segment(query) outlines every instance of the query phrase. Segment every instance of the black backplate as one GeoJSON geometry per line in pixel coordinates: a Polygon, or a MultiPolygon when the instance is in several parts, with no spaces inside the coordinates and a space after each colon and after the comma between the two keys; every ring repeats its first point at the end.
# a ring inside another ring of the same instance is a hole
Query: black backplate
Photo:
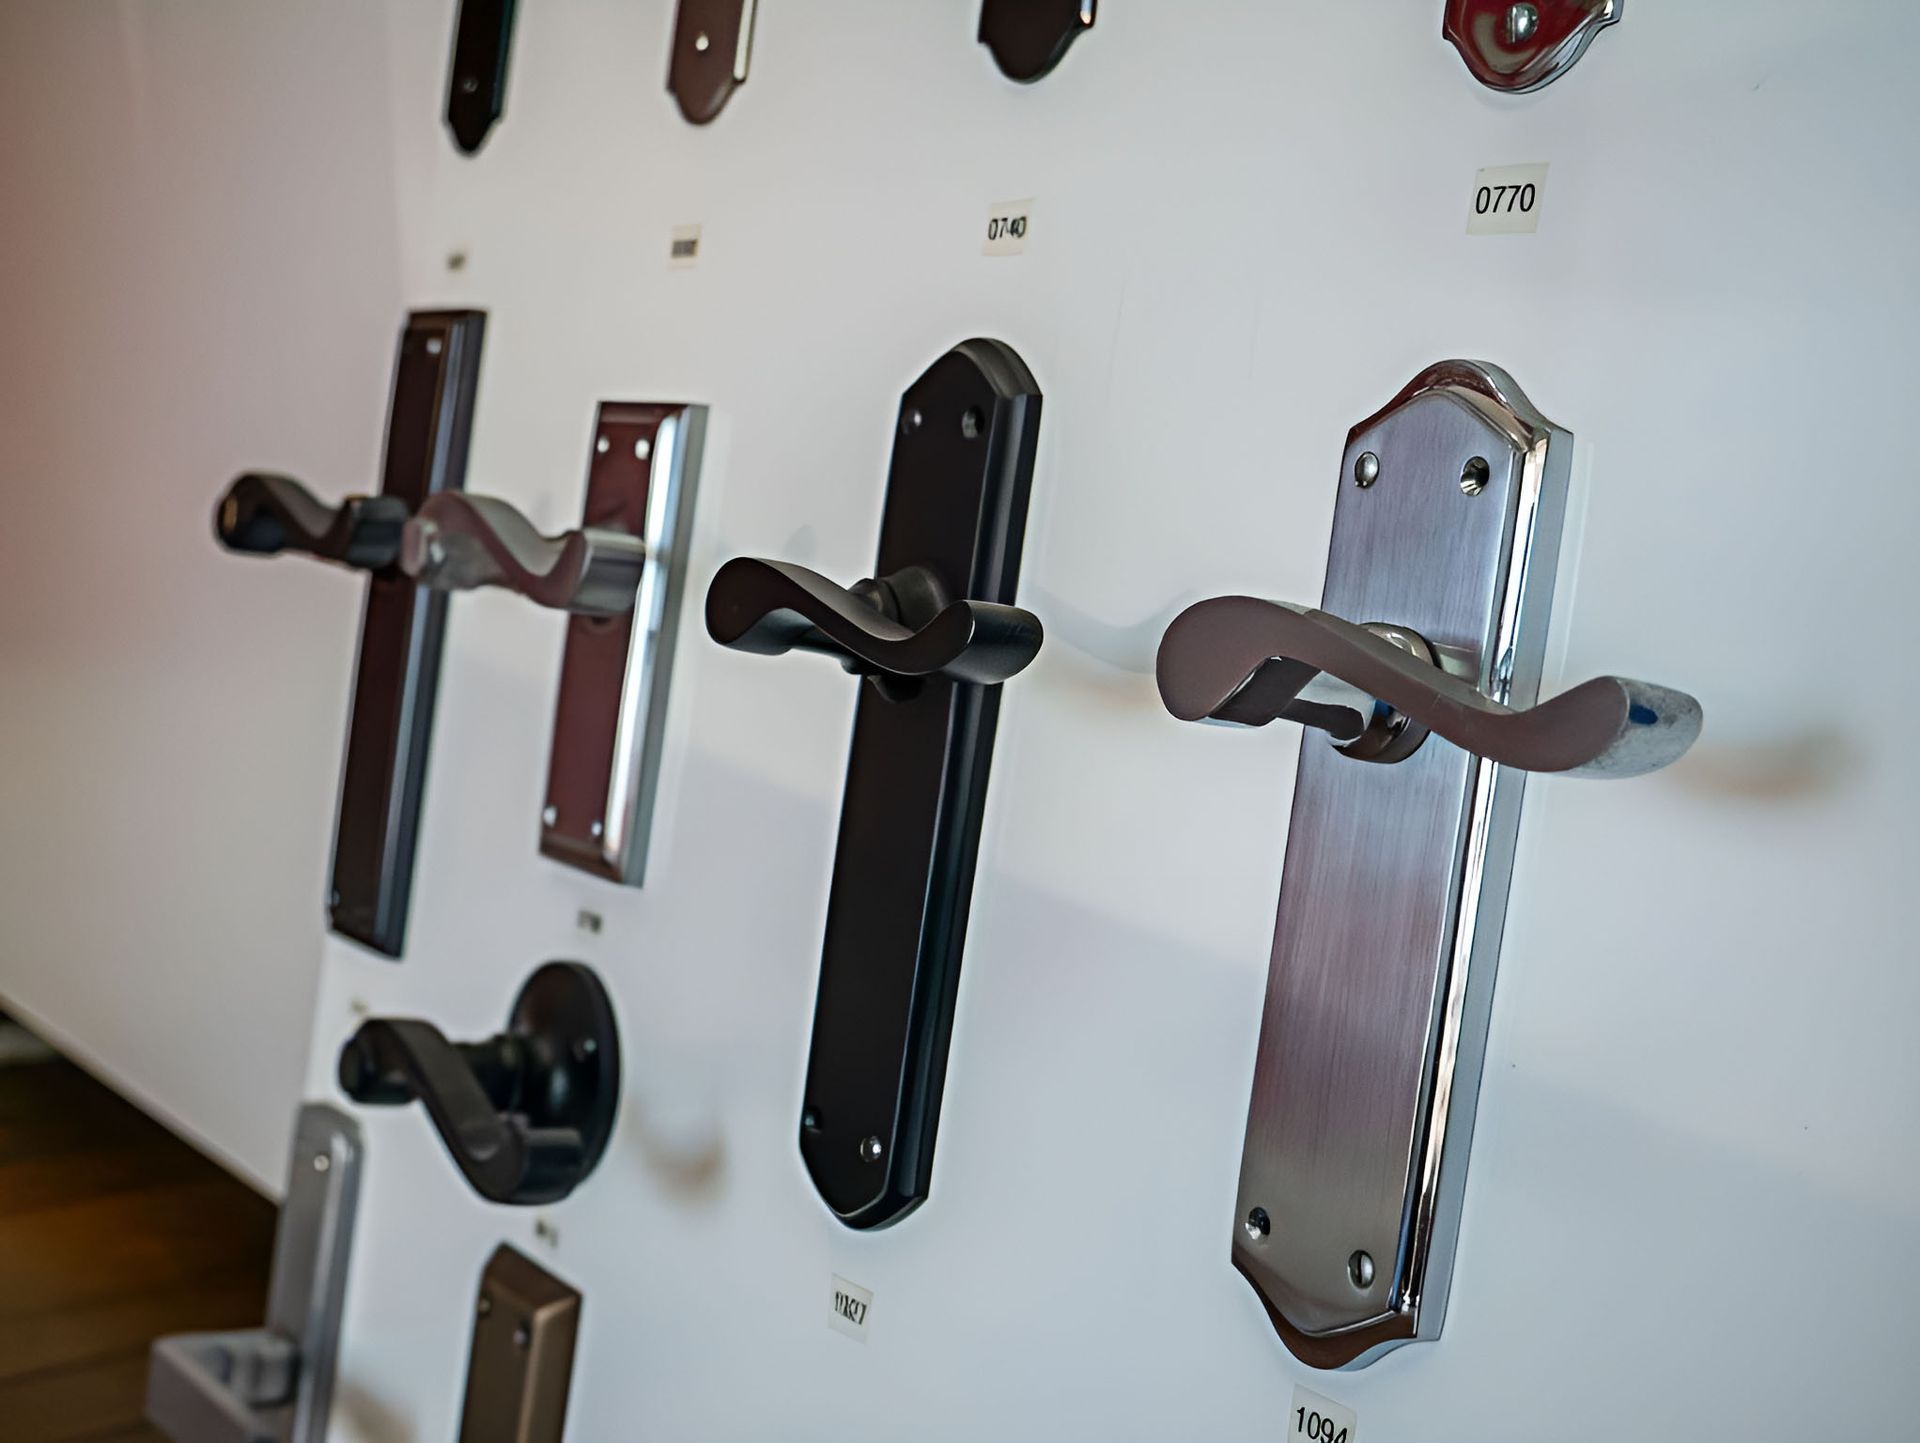
{"type": "MultiPolygon", "coordinates": [[[[835,859],[801,1128],[802,1157],[824,1201],[849,1226],[869,1228],[892,1223],[926,1198],[1000,695],[1000,687],[958,684],[935,677],[905,700],[889,700],[871,683],[860,690],[835,859]]],[[[903,395],[889,476],[876,577],[918,564],[936,570],[951,596],[1013,604],[1042,402],[1037,385],[1019,356],[998,340],[965,341],[930,367],[903,395]]]]}
{"type": "Polygon", "coordinates": [[[445,120],[460,150],[469,155],[479,150],[504,109],[516,0],[461,0],[449,70],[445,120]]]}
{"type": "MultiPolygon", "coordinates": [[[[420,808],[437,683],[446,598],[443,593],[422,591],[396,567],[369,576],[338,812],[329,915],[335,930],[395,958],[403,949],[420,808]]],[[[431,494],[463,486],[485,319],[482,311],[414,312],[400,339],[390,409],[382,494],[401,498],[413,511],[431,494]]]]}
{"type": "Polygon", "coordinates": [[[1074,40],[1094,23],[1096,0],[982,0],[978,39],[988,47],[1005,75],[1028,84],[1046,76],[1060,61],[1074,40]]]}

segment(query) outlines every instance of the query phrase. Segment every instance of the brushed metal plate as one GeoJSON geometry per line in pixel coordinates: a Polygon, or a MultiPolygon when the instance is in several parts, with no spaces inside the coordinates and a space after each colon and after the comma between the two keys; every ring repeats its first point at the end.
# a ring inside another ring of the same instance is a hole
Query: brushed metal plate
{"type": "Polygon", "coordinates": [[[176,1443],[324,1443],[334,1384],[337,1349],[364,1151],[358,1126],[349,1116],[326,1104],[306,1104],[297,1117],[287,1188],[275,1241],[265,1327],[242,1332],[177,1335],[156,1339],[151,1353],[145,1408],[149,1420],[176,1443]]]}
{"type": "MultiPolygon", "coordinates": [[[[1432,736],[1408,759],[1388,765],[1355,761],[1308,735],[1299,761],[1234,1222],[1233,1261],[1260,1294],[1289,1349],[1315,1367],[1356,1366],[1401,1343],[1437,1335],[1444,1313],[1523,778],[1432,736]]],[[[1452,361],[1433,366],[1348,436],[1321,609],[1354,620],[1412,627],[1497,700],[1524,707],[1536,701],[1572,438],[1537,414],[1505,373],[1483,363],[1452,361]]]]}
{"type": "Polygon", "coordinates": [[[562,1443],[582,1294],[504,1243],[493,1254],[483,1274],[476,1305],[459,1443],[562,1443]]]}
{"type": "Polygon", "coordinates": [[[685,581],[686,559],[706,421],[704,406],[607,402],[599,408],[590,456],[584,526],[624,530],[646,542],[647,557],[632,611],[613,616],[572,616],[568,622],[540,843],[543,854],[615,882],[639,886],[644,877],[665,727],[669,682],[685,581]]]}

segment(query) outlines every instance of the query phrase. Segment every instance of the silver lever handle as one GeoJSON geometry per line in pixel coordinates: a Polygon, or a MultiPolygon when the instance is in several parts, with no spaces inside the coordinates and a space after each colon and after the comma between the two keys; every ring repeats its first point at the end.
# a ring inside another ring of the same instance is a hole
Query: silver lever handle
{"type": "Polygon", "coordinates": [[[1496,763],[1526,771],[1618,778],[1656,771],[1683,755],[1701,732],[1700,703],[1685,693],[1649,683],[1611,676],[1597,678],[1529,709],[1514,710],[1484,696],[1472,682],[1447,670],[1447,659],[1415,633],[1388,625],[1360,626],[1317,610],[1238,595],[1200,601],[1178,615],[1163,636],[1155,668],[1167,711],[1185,721],[1211,720],[1255,726],[1283,718],[1328,730],[1349,754],[1366,760],[1397,761],[1415,749],[1429,732],[1496,763]]]}
{"type": "Polygon", "coordinates": [[[401,537],[399,567],[422,585],[438,590],[467,590],[491,586],[515,591],[542,606],[587,615],[614,615],[632,610],[648,554],[644,540],[622,530],[585,526],[552,537],[544,536],[511,504],[495,498],[446,491],[430,497],[407,522],[401,537]]]}

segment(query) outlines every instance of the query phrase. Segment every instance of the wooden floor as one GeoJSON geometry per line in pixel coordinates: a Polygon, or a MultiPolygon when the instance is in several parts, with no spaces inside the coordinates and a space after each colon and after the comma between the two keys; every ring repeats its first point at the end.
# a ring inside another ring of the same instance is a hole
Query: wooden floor
{"type": "Polygon", "coordinates": [[[0,1067],[0,1443],[123,1443],[162,1439],[141,1418],[148,1345],[155,1336],[173,1332],[257,1326],[262,1320],[276,1211],[272,1205],[70,1063],[58,1060],[0,1067]]]}

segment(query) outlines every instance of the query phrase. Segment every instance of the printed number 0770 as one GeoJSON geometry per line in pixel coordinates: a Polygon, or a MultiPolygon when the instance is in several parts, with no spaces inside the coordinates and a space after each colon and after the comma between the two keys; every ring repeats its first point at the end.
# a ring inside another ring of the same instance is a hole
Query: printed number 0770
{"type": "Polygon", "coordinates": [[[1529,213],[1534,208],[1537,192],[1532,182],[1518,186],[1504,185],[1479,187],[1475,199],[1475,213],[1481,215],[1503,211],[1529,213]]]}

